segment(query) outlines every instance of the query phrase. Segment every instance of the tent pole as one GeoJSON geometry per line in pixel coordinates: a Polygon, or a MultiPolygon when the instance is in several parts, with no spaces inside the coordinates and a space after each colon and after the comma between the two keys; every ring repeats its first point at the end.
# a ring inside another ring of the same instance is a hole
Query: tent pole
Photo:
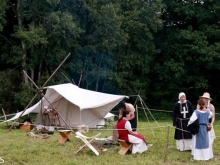
{"type": "MultiPolygon", "coordinates": [[[[5,119],[5,122],[7,119],[4,109],[2,107],[2,111],[5,119]]],[[[7,121],[6,123],[7,127],[8,125],[7,121]]]]}
{"type": "MultiPolygon", "coordinates": [[[[41,92],[41,97],[44,98],[43,97],[47,100],[50,105],[58,114],[67,126],[72,130],[70,126],[66,123],[64,119],[56,109],[55,107],[54,109],[54,107],[51,103],[46,97],[42,91],[43,90],[39,90],[40,94],[41,92]]],[[[39,88],[34,82],[26,73],[25,70],[24,72],[28,78],[34,85],[35,87],[39,89],[39,88]]],[[[42,104],[42,101],[41,102],[42,104]]],[[[41,105],[41,107],[42,107],[42,106],[41,105]]],[[[41,100],[42,100],[42,99],[41,99],[41,100]]]]}
{"type": "Polygon", "coordinates": [[[74,84],[75,85],[76,85],[75,81],[72,79],[71,79],[74,84]]]}
{"type": "MultiPolygon", "coordinates": [[[[144,108],[143,101],[140,96],[138,96],[141,104],[143,108],[144,108]]],[[[144,110],[144,112],[148,122],[149,127],[150,125],[150,123],[147,115],[145,109],[144,110]]],[[[153,135],[155,138],[155,136],[154,132],[152,128],[150,128],[153,135]]],[[[152,117],[153,119],[153,116],[152,117]]],[[[155,120],[155,122],[156,122],[156,121],[155,120]]]]}
{"type": "MultiPolygon", "coordinates": [[[[20,119],[20,118],[26,110],[34,100],[40,92],[40,91],[36,84],[32,81],[30,81],[34,84],[35,84],[38,90],[38,91],[29,103],[25,108],[24,110],[20,115],[15,121],[9,129],[10,131],[14,126],[16,121],[20,119]]],[[[43,89],[52,77],[62,65],[70,55],[72,53],[69,53],[66,57],[61,63],[58,67],[53,73],[47,80],[42,87],[43,89]]],[[[25,71],[23,71],[26,75],[27,75],[25,71]]]]}
{"type": "Polygon", "coordinates": [[[81,124],[81,110],[83,109],[79,108],[80,112],[80,126],[81,124]]]}
{"type": "Polygon", "coordinates": [[[43,87],[47,86],[46,85],[52,77],[62,65],[70,55],[72,53],[69,53],[66,57],[61,63],[58,67],[47,80],[44,84],[43,87]]]}
{"type": "MultiPolygon", "coordinates": [[[[163,131],[156,120],[155,119],[154,117],[144,102],[143,101],[141,102],[145,105],[141,107],[147,107],[143,109],[145,110],[146,108],[147,110],[150,114],[154,121],[161,130],[163,133],[163,131]]],[[[139,96],[141,100],[143,99],[139,96]]]]}
{"type": "Polygon", "coordinates": [[[81,82],[82,74],[80,75],[80,79],[78,83],[78,87],[79,87],[81,82]]]}
{"type": "Polygon", "coordinates": [[[64,73],[61,72],[62,75],[71,83],[75,85],[75,82],[73,82],[69,79],[68,78],[65,74],[64,76],[64,73]]]}
{"type": "Polygon", "coordinates": [[[43,93],[42,94],[47,101],[48,101],[50,105],[58,114],[66,125],[72,130],[72,129],[66,122],[62,116],[57,110],[46,97],[43,93]]]}
{"type": "Polygon", "coordinates": [[[42,105],[43,100],[42,96],[41,94],[41,99],[40,110],[41,108],[40,112],[41,120],[45,126],[45,123],[43,119],[43,111],[42,113],[43,106],[42,108],[43,104],[42,105]]]}
{"type": "Polygon", "coordinates": [[[14,122],[10,128],[9,127],[9,131],[13,128],[14,128],[15,123],[17,122],[24,113],[34,100],[37,96],[39,92],[40,91],[38,91],[29,103],[25,108],[24,110],[14,122]]]}
{"type": "Polygon", "coordinates": [[[0,117],[1,118],[5,118],[3,117],[7,116],[5,117],[10,116],[16,115],[16,113],[12,114],[10,114],[3,116],[5,115],[1,116],[0,117]]]}
{"type": "Polygon", "coordinates": [[[137,95],[136,99],[134,103],[134,107],[137,103],[139,94],[140,94],[141,90],[142,89],[140,89],[137,95]]]}
{"type": "Polygon", "coordinates": [[[139,120],[138,117],[138,108],[136,104],[135,108],[136,106],[135,110],[136,108],[136,114],[137,124],[139,120]]]}

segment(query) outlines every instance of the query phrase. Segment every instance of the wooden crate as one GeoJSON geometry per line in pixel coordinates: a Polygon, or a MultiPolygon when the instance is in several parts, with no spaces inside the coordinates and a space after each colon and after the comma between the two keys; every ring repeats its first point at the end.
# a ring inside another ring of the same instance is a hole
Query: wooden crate
{"type": "Polygon", "coordinates": [[[24,125],[24,124],[20,126],[20,130],[32,130],[34,127],[34,125],[24,125]]]}

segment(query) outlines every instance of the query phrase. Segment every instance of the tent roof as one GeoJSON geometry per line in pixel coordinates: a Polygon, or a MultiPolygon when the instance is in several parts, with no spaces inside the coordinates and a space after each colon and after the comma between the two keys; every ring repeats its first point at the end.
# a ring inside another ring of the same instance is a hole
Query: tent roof
{"type": "MultiPolygon", "coordinates": [[[[49,100],[53,99],[58,99],[62,97],[63,97],[70,102],[79,107],[80,110],[97,108],[108,104],[110,103],[119,101],[123,99],[128,96],[122,95],[116,95],[103,93],[84,89],[80,88],[77,86],[70,83],[66,83],[68,84],[63,84],[51,86],[48,86],[47,89],[45,96],[46,98],[50,98],[49,100]]],[[[16,113],[16,115],[10,119],[6,121],[11,121],[17,119],[22,113],[22,116],[26,115],[32,112],[33,113],[38,113],[37,107],[41,104],[41,99],[39,102],[25,110],[24,114],[23,111],[16,113]]],[[[45,102],[45,98],[43,98],[42,101],[44,100],[45,102]]]]}
{"type": "Polygon", "coordinates": [[[123,95],[117,95],[109,94],[93,91],[80,88],[77,86],[70,83],[66,83],[68,84],[63,84],[51,86],[49,86],[47,90],[48,94],[50,94],[51,90],[54,90],[64,97],[66,99],[76,105],[80,108],[80,110],[99,107],[114,101],[125,98],[127,96],[123,95]]]}

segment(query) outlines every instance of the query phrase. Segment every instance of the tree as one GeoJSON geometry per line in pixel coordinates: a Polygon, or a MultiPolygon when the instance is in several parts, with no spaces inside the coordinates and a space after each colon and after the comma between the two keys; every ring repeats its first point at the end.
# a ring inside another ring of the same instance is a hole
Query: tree
{"type": "MultiPolygon", "coordinates": [[[[6,10],[7,21],[6,28],[3,29],[3,33],[6,34],[7,40],[6,45],[0,49],[4,50],[1,54],[1,64],[2,70],[8,69],[21,76],[23,70],[25,70],[35,82],[39,82],[39,86],[46,81],[41,81],[49,76],[57,67],[67,54],[77,47],[77,39],[81,31],[75,23],[72,15],[68,11],[59,9],[59,7],[65,4],[66,2],[46,0],[47,1],[41,0],[34,1],[26,0],[19,0],[10,2],[7,12],[6,10]],[[18,72],[14,72],[13,68],[17,68],[18,72]]],[[[27,99],[27,95],[21,95],[28,92],[26,91],[29,89],[28,85],[30,85],[26,76],[21,79],[16,79],[16,81],[11,81],[13,79],[7,79],[12,83],[16,83],[16,93],[13,93],[14,97],[16,101],[11,103],[11,108],[15,104],[19,104],[19,98],[21,103],[21,101],[27,99]]],[[[60,81],[58,75],[56,81],[60,81]]],[[[11,74],[4,73],[8,75],[13,75],[11,74]]],[[[68,70],[68,67],[64,68],[68,70]]],[[[6,89],[10,91],[10,88],[6,89]]],[[[34,94],[33,90],[31,94],[34,94]]]]}
{"type": "Polygon", "coordinates": [[[154,56],[158,51],[155,46],[154,41],[154,36],[160,28],[162,24],[160,17],[160,13],[162,5],[160,1],[135,0],[130,1],[120,1],[120,15],[122,22],[121,29],[124,33],[124,37],[128,40],[124,44],[119,47],[116,55],[117,63],[117,67],[115,73],[115,82],[118,88],[124,93],[131,95],[137,94],[140,89],[144,98],[146,94],[152,92],[149,88],[151,81],[149,78],[149,73],[151,72],[150,65],[153,62],[154,56]]]}
{"type": "Polygon", "coordinates": [[[120,26],[121,24],[118,14],[119,7],[117,3],[113,1],[98,0],[86,1],[88,0],[81,1],[79,0],[70,5],[74,6],[73,14],[78,21],[83,32],[80,36],[80,41],[82,48],[75,52],[73,60],[75,64],[73,68],[74,73],[78,74],[78,79],[80,74],[82,78],[80,85],[82,87],[92,89],[98,91],[104,91],[105,82],[110,80],[112,76],[113,72],[113,68],[115,65],[115,61],[114,52],[117,47],[123,39],[121,36],[120,26]]]}
{"type": "Polygon", "coordinates": [[[7,5],[7,1],[5,0],[0,0],[1,5],[0,8],[0,31],[2,31],[5,24],[6,24],[5,15],[6,10],[8,6],[7,5]]]}
{"type": "Polygon", "coordinates": [[[156,102],[163,102],[168,97],[173,98],[172,102],[177,99],[177,94],[182,91],[185,91],[188,97],[192,102],[196,102],[198,98],[203,92],[208,91],[213,95],[219,95],[218,85],[216,85],[216,81],[213,81],[219,71],[219,62],[220,58],[219,53],[219,45],[220,37],[214,34],[219,33],[219,1],[197,1],[193,0],[189,1],[177,1],[165,0],[165,7],[163,10],[163,15],[164,27],[158,36],[157,40],[157,44],[161,51],[155,58],[156,62],[153,67],[154,74],[150,75],[154,82],[150,87],[155,90],[152,96],[156,102]]]}

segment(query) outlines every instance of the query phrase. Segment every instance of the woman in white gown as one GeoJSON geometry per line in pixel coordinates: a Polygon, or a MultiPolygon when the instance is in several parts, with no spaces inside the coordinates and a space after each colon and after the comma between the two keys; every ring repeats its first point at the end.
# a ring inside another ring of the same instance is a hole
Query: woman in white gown
{"type": "MultiPolygon", "coordinates": [[[[213,143],[216,138],[216,137],[213,124],[214,124],[215,120],[215,109],[214,105],[210,103],[212,100],[212,98],[210,98],[210,94],[207,92],[205,92],[202,97],[201,95],[200,98],[203,98],[205,102],[205,106],[208,110],[209,108],[212,113],[212,119],[210,123],[212,127],[212,128],[209,132],[211,140],[212,146],[213,144],[213,143]]],[[[199,105],[197,105],[197,110],[199,107],[199,105]]]]}
{"type": "Polygon", "coordinates": [[[122,116],[118,121],[116,126],[118,131],[119,139],[126,141],[128,143],[132,143],[132,154],[141,153],[147,150],[148,150],[148,148],[146,144],[146,140],[145,140],[144,136],[136,132],[133,132],[131,126],[130,122],[128,121],[129,117],[129,111],[125,110],[124,109],[122,116]]]}
{"type": "Polygon", "coordinates": [[[198,119],[199,127],[199,131],[197,134],[193,135],[192,142],[192,149],[191,153],[193,157],[194,160],[208,160],[212,158],[213,158],[213,153],[211,140],[210,135],[207,130],[207,125],[209,125],[209,118],[211,118],[212,114],[212,112],[208,109],[206,109],[204,99],[200,98],[198,102],[199,108],[194,111],[189,121],[188,125],[192,124],[194,122],[198,119]]]}

